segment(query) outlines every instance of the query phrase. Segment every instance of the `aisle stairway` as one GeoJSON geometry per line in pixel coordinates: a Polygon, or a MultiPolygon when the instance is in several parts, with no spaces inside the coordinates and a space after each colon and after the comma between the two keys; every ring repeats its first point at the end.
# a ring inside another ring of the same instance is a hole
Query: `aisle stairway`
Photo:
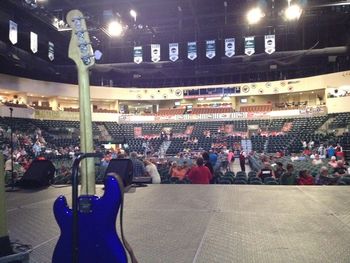
{"type": "Polygon", "coordinates": [[[102,124],[97,126],[101,134],[101,136],[100,140],[103,141],[111,141],[112,139],[112,138],[105,126],[102,124]]]}
{"type": "Polygon", "coordinates": [[[248,153],[252,151],[252,141],[249,139],[242,139],[241,142],[241,146],[246,153],[248,153]]]}
{"type": "Polygon", "coordinates": [[[159,149],[158,153],[159,157],[165,157],[167,151],[171,144],[171,141],[163,141],[163,142],[159,148],[159,149]]]}

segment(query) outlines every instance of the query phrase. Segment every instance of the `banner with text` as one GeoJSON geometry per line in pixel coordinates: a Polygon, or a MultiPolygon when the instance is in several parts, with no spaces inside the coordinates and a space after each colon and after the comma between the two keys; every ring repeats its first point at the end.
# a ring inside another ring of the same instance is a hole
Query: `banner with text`
{"type": "Polygon", "coordinates": [[[54,44],[52,42],[48,42],[48,58],[51,60],[49,61],[53,61],[54,59],[54,44]]]}
{"type": "Polygon", "coordinates": [[[227,38],[229,39],[225,39],[225,54],[227,57],[231,57],[235,55],[235,39],[233,38],[227,38]]]}
{"type": "Polygon", "coordinates": [[[160,44],[151,44],[151,58],[152,62],[159,62],[160,60],[160,44]]]}
{"type": "Polygon", "coordinates": [[[177,60],[178,60],[179,56],[179,44],[177,43],[170,43],[169,46],[169,59],[174,62],[177,60]]]}
{"type": "Polygon", "coordinates": [[[197,57],[197,43],[195,42],[188,42],[188,46],[187,55],[188,59],[193,60],[195,60],[197,57]]]}
{"type": "Polygon", "coordinates": [[[142,46],[135,46],[134,49],[134,63],[138,64],[142,63],[143,59],[143,53],[142,46]]]}
{"type": "Polygon", "coordinates": [[[214,58],[216,55],[216,47],[215,40],[207,40],[206,43],[206,57],[210,59],[214,58]]]}
{"type": "Polygon", "coordinates": [[[275,35],[265,35],[265,52],[269,54],[271,54],[275,52],[275,35]]]}
{"type": "Polygon", "coordinates": [[[255,40],[254,36],[250,36],[252,37],[245,37],[245,54],[249,56],[253,55],[255,52],[255,40]]]}
{"type": "Polygon", "coordinates": [[[12,44],[16,44],[18,40],[18,30],[17,23],[16,23],[11,20],[9,20],[9,40],[10,40],[12,44]]]}
{"type": "Polygon", "coordinates": [[[37,53],[38,49],[38,35],[36,33],[32,32],[30,32],[30,46],[31,50],[33,53],[37,53]]]}

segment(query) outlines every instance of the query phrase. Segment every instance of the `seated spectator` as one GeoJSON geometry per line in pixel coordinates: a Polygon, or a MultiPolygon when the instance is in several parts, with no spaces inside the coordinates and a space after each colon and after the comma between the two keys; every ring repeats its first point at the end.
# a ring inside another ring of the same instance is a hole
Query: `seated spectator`
{"type": "Polygon", "coordinates": [[[292,164],[288,164],[287,163],[286,170],[282,175],[280,178],[280,184],[283,185],[295,185],[296,183],[296,177],[294,173],[294,168],[292,164]]]}
{"type": "Polygon", "coordinates": [[[145,168],[146,174],[152,178],[152,184],[160,184],[161,180],[160,175],[155,164],[154,164],[148,160],[146,160],[144,161],[145,165],[145,168]]]}
{"type": "Polygon", "coordinates": [[[140,177],[144,176],[146,171],[145,172],[145,168],[144,163],[137,159],[137,153],[135,152],[131,152],[130,155],[130,160],[132,161],[133,167],[133,176],[136,177],[140,177]]]}
{"type": "Polygon", "coordinates": [[[196,162],[197,164],[197,166],[192,167],[192,168],[189,172],[188,177],[190,181],[194,184],[209,184],[210,180],[212,179],[212,175],[209,170],[205,165],[204,167],[204,162],[202,157],[198,157],[196,162]]]}
{"type": "Polygon", "coordinates": [[[317,154],[315,154],[315,158],[312,160],[312,164],[316,166],[317,165],[323,164],[323,161],[321,160],[319,155],[317,154]]]}
{"type": "Polygon", "coordinates": [[[283,168],[283,164],[280,162],[276,162],[276,169],[274,173],[275,173],[276,180],[277,179],[279,179],[286,170],[283,168]]]}
{"type": "Polygon", "coordinates": [[[265,161],[264,166],[257,175],[257,177],[261,178],[261,179],[263,182],[265,178],[270,177],[274,177],[275,179],[275,175],[274,172],[271,167],[270,163],[266,162],[265,161]]]}
{"type": "Polygon", "coordinates": [[[337,163],[336,158],[335,156],[332,156],[330,161],[327,163],[333,168],[337,167],[337,163]]]}
{"type": "Polygon", "coordinates": [[[338,177],[344,176],[348,174],[347,171],[347,167],[345,166],[343,161],[342,160],[338,160],[337,162],[337,166],[333,169],[333,176],[338,177]]]}
{"type": "Polygon", "coordinates": [[[306,170],[303,170],[299,172],[298,186],[299,185],[314,185],[314,178],[310,175],[310,171],[306,170]]]}
{"type": "Polygon", "coordinates": [[[291,160],[292,162],[300,160],[299,159],[299,157],[294,153],[292,153],[291,160]]]}
{"type": "Polygon", "coordinates": [[[324,166],[320,168],[319,174],[316,178],[316,184],[319,185],[328,185],[336,183],[337,179],[338,178],[332,177],[334,176],[329,175],[327,167],[324,166]]]}

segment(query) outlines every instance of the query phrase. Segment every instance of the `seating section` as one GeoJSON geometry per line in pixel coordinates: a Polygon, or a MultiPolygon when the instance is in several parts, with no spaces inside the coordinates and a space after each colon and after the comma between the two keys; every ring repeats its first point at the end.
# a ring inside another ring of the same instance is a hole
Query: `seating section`
{"type": "Polygon", "coordinates": [[[197,107],[199,108],[193,108],[192,110],[192,114],[208,114],[225,113],[229,113],[233,112],[233,111],[232,107],[227,107],[209,108],[203,108],[197,107]]]}
{"type": "Polygon", "coordinates": [[[267,104],[265,105],[249,105],[241,106],[240,109],[241,112],[265,112],[272,111],[272,106],[271,104],[267,104]]]}
{"type": "Polygon", "coordinates": [[[174,109],[159,109],[159,110],[157,114],[158,115],[180,115],[184,114],[185,109],[183,108],[176,108],[174,109]]]}
{"type": "Polygon", "coordinates": [[[346,113],[340,113],[335,116],[334,120],[330,123],[329,128],[333,129],[342,128],[347,128],[350,122],[350,113],[348,112],[346,113]]]}

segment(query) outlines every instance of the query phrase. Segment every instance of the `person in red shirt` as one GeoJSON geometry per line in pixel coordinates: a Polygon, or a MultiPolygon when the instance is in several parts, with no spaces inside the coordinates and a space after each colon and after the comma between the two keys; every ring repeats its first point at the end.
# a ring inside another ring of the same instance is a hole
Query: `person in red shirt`
{"type": "Polygon", "coordinates": [[[314,185],[314,178],[311,176],[309,171],[307,170],[303,170],[299,172],[298,186],[299,185],[314,185]]]}
{"type": "Polygon", "coordinates": [[[198,157],[196,162],[197,164],[197,166],[191,168],[191,169],[188,175],[188,179],[194,184],[209,184],[211,179],[212,179],[212,175],[208,167],[204,166],[204,162],[202,157],[198,157]]]}

